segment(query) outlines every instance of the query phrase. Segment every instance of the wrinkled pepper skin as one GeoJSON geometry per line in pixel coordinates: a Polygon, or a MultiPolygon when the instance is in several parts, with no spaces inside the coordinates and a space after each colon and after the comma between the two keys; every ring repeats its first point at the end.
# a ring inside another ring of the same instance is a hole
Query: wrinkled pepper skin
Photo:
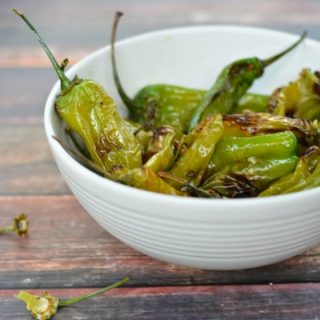
{"type": "MultiPolygon", "coordinates": [[[[172,175],[182,179],[187,182],[190,182],[196,179],[200,173],[205,171],[209,161],[214,153],[215,147],[222,135],[223,131],[222,115],[214,115],[216,116],[209,117],[199,124],[190,134],[192,136],[191,140],[193,141],[183,154],[179,156],[175,163],[170,171],[172,175]]],[[[175,186],[174,182],[170,183],[175,186]]]]}
{"type": "MultiPolygon", "coordinates": [[[[192,89],[179,86],[163,84],[148,85],[140,90],[133,99],[127,95],[121,83],[117,68],[115,53],[116,30],[122,13],[117,12],[115,18],[113,26],[111,46],[112,68],[114,80],[119,94],[129,111],[129,118],[143,125],[148,124],[157,127],[163,125],[169,125],[174,127],[184,133],[188,132],[190,122],[200,102],[204,99],[204,95],[207,94],[205,90],[192,89]]],[[[234,102],[235,107],[239,101],[239,108],[243,110],[261,111],[265,111],[267,104],[265,96],[256,94],[247,94],[241,100],[242,94],[237,101],[234,102]]],[[[223,113],[229,108],[224,106],[223,102],[220,109],[215,113],[223,113]]],[[[235,73],[236,66],[233,69],[235,73]]]]}
{"type": "Polygon", "coordinates": [[[95,163],[111,172],[116,168],[123,167],[130,169],[142,166],[141,148],[139,142],[131,132],[128,126],[117,112],[114,102],[101,86],[94,81],[90,80],[80,80],[78,84],[74,85],[71,89],[63,93],[56,98],[55,109],[59,115],[71,129],[75,131],[82,139],[92,159],[95,163]]]}
{"type": "Polygon", "coordinates": [[[170,185],[163,180],[150,168],[146,167],[138,168],[129,171],[125,173],[121,173],[118,177],[117,180],[122,183],[133,187],[149,191],[154,192],[171,195],[175,195],[182,196],[186,195],[186,194],[175,189],[170,185]]]}
{"type": "Polygon", "coordinates": [[[299,183],[284,191],[283,193],[289,193],[301,191],[310,189],[315,188],[320,186],[320,157],[319,157],[315,160],[317,160],[317,164],[314,170],[306,179],[302,180],[299,181],[299,183]]]}
{"type": "Polygon", "coordinates": [[[299,79],[293,82],[282,88],[275,90],[269,103],[269,110],[272,114],[297,118],[311,120],[320,120],[320,73],[318,72],[313,73],[310,69],[305,69],[301,71],[299,79]]]}
{"type": "Polygon", "coordinates": [[[311,146],[306,152],[303,156],[301,156],[293,173],[291,173],[279,179],[273,183],[266,189],[259,194],[259,197],[271,196],[280,194],[287,193],[287,190],[298,185],[299,187],[303,183],[314,169],[315,165],[317,164],[320,153],[320,149],[316,146],[311,146]]]}
{"type": "Polygon", "coordinates": [[[248,137],[234,137],[224,138],[217,144],[215,152],[208,166],[208,170],[217,172],[227,165],[245,161],[251,157],[268,158],[272,158],[276,159],[283,158],[296,154],[298,150],[298,144],[295,135],[291,131],[248,137]]]}
{"type": "Polygon", "coordinates": [[[205,93],[195,111],[190,122],[189,131],[201,120],[212,114],[222,113],[223,114],[232,113],[241,98],[251,86],[256,79],[262,76],[265,68],[279,59],[295,48],[304,38],[306,34],[304,33],[298,41],[282,52],[265,60],[262,60],[256,57],[242,59],[234,62],[224,68],[221,72],[213,86],[205,93]]]}
{"type": "Polygon", "coordinates": [[[298,139],[299,143],[307,147],[320,144],[320,131],[318,123],[315,121],[311,121],[280,116],[275,116],[268,113],[255,113],[247,112],[249,113],[227,115],[223,115],[224,133],[223,137],[237,137],[259,135],[270,133],[285,131],[290,131],[294,133],[298,139]]]}
{"type": "Polygon", "coordinates": [[[162,126],[155,129],[152,139],[150,139],[148,148],[146,156],[147,156],[147,160],[144,164],[144,167],[147,167],[151,169],[155,172],[167,170],[173,162],[178,148],[179,142],[179,136],[173,128],[169,126],[162,126]]]}
{"type": "Polygon", "coordinates": [[[293,171],[298,161],[298,157],[294,155],[285,158],[275,159],[263,159],[256,157],[252,157],[249,159],[242,162],[226,166],[219,172],[209,178],[202,187],[205,190],[218,192],[222,196],[234,198],[243,197],[251,197],[255,196],[269,184],[275,180],[293,171]]]}
{"type": "Polygon", "coordinates": [[[22,18],[29,28],[36,36],[41,46],[47,55],[53,66],[60,81],[61,89],[61,93],[57,97],[55,103],[55,108],[59,116],[63,119],[67,126],[81,138],[93,162],[101,169],[111,172],[123,167],[129,169],[138,167],[142,165],[141,148],[139,142],[132,133],[129,124],[124,121],[117,112],[113,100],[99,84],[92,80],[81,80],[76,76],[72,81],[65,76],[64,69],[68,61],[66,59],[60,66],[52,53],[34,27],[24,15],[16,10],[13,11],[22,18]]]}
{"type": "Polygon", "coordinates": [[[237,114],[250,111],[253,112],[259,112],[257,113],[263,112],[267,112],[270,96],[261,94],[251,93],[246,93],[239,101],[236,107],[234,108],[233,113],[237,114]]]}

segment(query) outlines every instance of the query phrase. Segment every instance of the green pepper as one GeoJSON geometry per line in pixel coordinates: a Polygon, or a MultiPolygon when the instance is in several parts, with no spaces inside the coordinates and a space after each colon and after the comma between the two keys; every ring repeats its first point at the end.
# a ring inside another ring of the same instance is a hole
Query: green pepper
{"type": "Polygon", "coordinates": [[[256,196],[258,193],[275,180],[280,178],[290,173],[294,170],[298,160],[297,155],[291,155],[281,158],[270,158],[252,157],[242,161],[242,162],[230,164],[225,166],[219,171],[218,171],[205,181],[204,185],[200,186],[205,190],[218,192],[220,195],[233,198],[236,197],[249,197],[256,196]]]}
{"type": "Polygon", "coordinates": [[[259,112],[267,112],[268,104],[270,97],[271,96],[265,95],[252,93],[248,93],[241,97],[241,98],[236,106],[233,111],[234,114],[242,113],[246,111],[259,112]]]}
{"type": "Polygon", "coordinates": [[[190,123],[189,130],[190,130],[202,119],[210,115],[218,113],[231,113],[236,106],[241,97],[243,96],[257,78],[261,77],[265,68],[285,55],[292,50],[299,44],[300,44],[307,34],[303,32],[303,35],[293,44],[288,48],[282,52],[277,54],[276,55],[265,60],[262,60],[256,57],[242,59],[234,62],[224,68],[221,72],[213,86],[205,93],[195,111],[190,123]]]}
{"type": "Polygon", "coordinates": [[[294,172],[287,175],[272,183],[269,187],[259,194],[259,197],[271,196],[283,193],[286,193],[287,190],[298,185],[300,186],[307,178],[314,169],[315,165],[315,160],[319,157],[320,151],[319,147],[315,146],[311,146],[306,152],[299,160],[296,167],[294,172]]]}
{"type": "Polygon", "coordinates": [[[298,139],[299,143],[305,146],[319,145],[320,139],[320,131],[318,123],[315,121],[311,121],[280,116],[275,116],[268,113],[255,113],[247,112],[249,113],[227,115],[223,115],[224,133],[223,137],[238,136],[238,137],[245,136],[250,136],[283,131],[290,131],[294,133],[298,139]]]}
{"type": "Polygon", "coordinates": [[[178,143],[177,134],[173,128],[169,126],[161,126],[154,130],[153,138],[149,142],[149,147],[146,156],[147,160],[144,164],[144,167],[147,167],[151,169],[155,172],[167,170],[174,160],[178,147],[178,143]]]}
{"type": "Polygon", "coordinates": [[[310,120],[320,119],[320,73],[318,72],[312,73],[310,69],[305,69],[300,73],[300,77],[295,81],[282,88],[275,90],[269,104],[269,111],[276,115],[288,116],[298,118],[310,120]]]}
{"type": "MultiPolygon", "coordinates": [[[[178,158],[170,171],[171,174],[188,182],[193,181],[198,178],[199,174],[204,172],[210,159],[214,153],[215,147],[222,135],[223,129],[222,119],[221,115],[216,115],[212,117],[209,117],[203,121],[197,126],[194,129],[190,134],[190,139],[186,139],[188,144],[190,144],[183,153],[178,158]]],[[[171,181],[172,185],[176,186],[176,182],[171,181]]]]}
{"type": "Polygon", "coordinates": [[[275,159],[284,158],[296,154],[298,147],[297,140],[294,134],[288,130],[284,132],[248,137],[232,137],[224,138],[217,144],[215,152],[209,163],[208,170],[217,172],[228,164],[232,164],[243,161],[252,157],[269,158],[271,157],[275,159]]]}
{"type": "Polygon", "coordinates": [[[113,100],[99,84],[92,80],[82,80],[76,77],[71,82],[64,73],[64,67],[59,66],[56,60],[36,30],[23,14],[14,9],[15,13],[20,16],[37,37],[43,49],[49,58],[61,82],[61,93],[56,99],[55,108],[60,117],[64,120],[68,127],[79,135],[83,141],[92,159],[98,166],[111,172],[120,167],[131,169],[132,168],[140,167],[142,163],[141,150],[139,142],[132,133],[128,125],[120,116],[117,112],[115,104],[113,100]]]}
{"type": "Polygon", "coordinates": [[[150,168],[146,167],[141,167],[143,168],[138,168],[130,170],[126,172],[121,172],[117,177],[117,181],[130,186],[148,191],[171,195],[178,195],[182,196],[186,194],[177,190],[163,180],[150,168]]]}
{"type": "MultiPolygon", "coordinates": [[[[206,91],[204,90],[187,88],[173,85],[161,84],[149,85],[143,88],[131,99],[126,93],[121,83],[117,68],[115,54],[115,48],[116,32],[119,20],[123,14],[117,11],[113,26],[111,46],[112,67],[114,80],[119,94],[124,103],[127,107],[129,111],[129,118],[141,124],[151,124],[155,127],[163,125],[169,125],[174,127],[182,132],[187,132],[191,118],[206,91]]],[[[265,95],[251,94],[247,94],[239,100],[239,110],[265,111],[267,104],[265,95]]]]}
{"type": "Polygon", "coordinates": [[[69,146],[66,142],[59,139],[54,136],[52,137],[69,153],[77,158],[88,168],[100,175],[116,182],[117,182],[144,190],[161,193],[172,195],[178,195],[182,196],[187,194],[185,192],[181,192],[175,189],[170,185],[168,184],[149,167],[144,167],[132,169],[123,168],[119,168],[114,171],[112,175],[107,171],[105,169],[101,168],[90,159],[85,156],[80,152],[72,147],[69,146]]]}

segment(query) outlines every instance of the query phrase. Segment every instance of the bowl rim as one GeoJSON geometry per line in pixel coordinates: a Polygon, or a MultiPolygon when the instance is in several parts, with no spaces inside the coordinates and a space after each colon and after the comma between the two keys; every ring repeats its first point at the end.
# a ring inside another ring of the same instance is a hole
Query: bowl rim
{"type": "MultiPolygon", "coordinates": [[[[92,183],[97,185],[102,188],[112,188],[115,192],[130,195],[138,200],[144,200],[146,196],[151,200],[157,201],[162,200],[172,205],[186,205],[194,207],[201,206],[209,206],[224,205],[230,207],[238,207],[240,204],[244,206],[252,206],[275,205],[286,202],[293,203],[297,203],[302,200],[313,199],[320,196],[320,187],[288,194],[264,197],[227,199],[223,198],[205,198],[185,197],[169,195],[144,190],[129,186],[110,180],[99,175],[84,166],[63,149],[61,145],[51,137],[55,134],[51,117],[54,107],[54,101],[57,95],[60,91],[60,83],[58,79],[51,89],[46,101],[44,111],[44,126],[47,139],[53,153],[58,154],[62,161],[72,167],[92,183]]],[[[136,41],[149,39],[149,37],[166,35],[171,34],[180,34],[194,32],[223,31],[257,33],[261,35],[275,36],[284,38],[290,40],[297,37],[295,34],[273,29],[239,25],[201,25],[199,26],[185,26],[174,28],[167,28],[143,33],[117,41],[116,46],[121,47],[136,41]]],[[[66,73],[67,77],[75,74],[78,69],[97,56],[110,50],[110,44],[87,55],[71,67],[66,73]]],[[[320,47],[320,42],[307,37],[304,41],[312,45],[320,47]]]]}

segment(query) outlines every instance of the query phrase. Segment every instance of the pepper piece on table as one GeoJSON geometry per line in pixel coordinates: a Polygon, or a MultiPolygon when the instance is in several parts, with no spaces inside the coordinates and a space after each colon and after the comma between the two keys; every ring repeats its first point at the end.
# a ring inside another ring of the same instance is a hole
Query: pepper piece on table
{"type": "Polygon", "coordinates": [[[47,292],[40,296],[32,294],[26,291],[21,291],[15,297],[22,301],[26,303],[27,310],[30,311],[33,318],[39,320],[48,320],[52,318],[57,312],[58,308],[68,306],[91,298],[104,293],[114,288],[116,288],[124,284],[129,281],[129,278],[125,278],[111,285],[88,294],[85,294],[77,297],[66,299],[60,299],[51,294],[47,292]]]}
{"type": "Polygon", "coordinates": [[[230,64],[223,69],[212,87],[205,93],[195,111],[190,122],[189,131],[202,119],[203,119],[210,115],[220,113],[222,114],[231,113],[236,106],[241,97],[245,94],[250,87],[257,78],[261,77],[266,67],[270,65],[281,58],[292,50],[302,42],[306,35],[305,31],[299,39],[299,40],[283,51],[267,59],[263,60],[256,57],[241,59],[230,64]]]}
{"type": "Polygon", "coordinates": [[[305,69],[301,71],[300,76],[296,81],[291,82],[287,85],[274,91],[269,103],[269,112],[276,115],[286,116],[310,120],[320,120],[320,73],[318,72],[313,73],[310,69],[305,69]]]}
{"type": "Polygon", "coordinates": [[[49,58],[60,80],[61,86],[61,93],[56,97],[55,108],[57,112],[71,130],[75,131],[83,141],[89,153],[91,158],[99,167],[107,170],[112,173],[117,168],[122,167],[131,169],[132,168],[140,167],[142,163],[141,148],[139,143],[126,123],[117,112],[115,104],[111,97],[107,93],[99,84],[92,80],[83,80],[76,77],[71,81],[66,76],[63,68],[59,65],[49,49],[37,31],[25,16],[17,10],[12,11],[22,18],[29,28],[33,31],[46,54],[49,58]]]}
{"type": "Polygon", "coordinates": [[[19,236],[23,236],[28,234],[28,231],[29,221],[27,217],[24,213],[21,213],[21,214],[14,218],[14,219],[11,225],[4,227],[0,227],[0,234],[9,233],[15,233],[19,235],[19,236]]]}

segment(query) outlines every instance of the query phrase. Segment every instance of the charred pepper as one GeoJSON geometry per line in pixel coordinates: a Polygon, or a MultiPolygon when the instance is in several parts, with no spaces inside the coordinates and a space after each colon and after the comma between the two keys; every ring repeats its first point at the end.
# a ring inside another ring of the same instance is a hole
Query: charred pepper
{"type": "Polygon", "coordinates": [[[15,9],[15,13],[20,16],[37,37],[43,49],[49,58],[60,80],[61,86],[61,93],[56,97],[55,108],[60,117],[64,120],[68,127],[79,135],[83,141],[89,153],[91,158],[98,166],[111,172],[116,168],[122,167],[131,169],[132,168],[140,167],[142,163],[141,154],[141,148],[139,142],[132,133],[128,125],[116,111],[116,107],[114,102],[101,85],[92,80],[83,80],[76,77],[71,81],[66,76],[62,67],[58,63],[45,43],[34,27],[24,15],[15,9]]]}

